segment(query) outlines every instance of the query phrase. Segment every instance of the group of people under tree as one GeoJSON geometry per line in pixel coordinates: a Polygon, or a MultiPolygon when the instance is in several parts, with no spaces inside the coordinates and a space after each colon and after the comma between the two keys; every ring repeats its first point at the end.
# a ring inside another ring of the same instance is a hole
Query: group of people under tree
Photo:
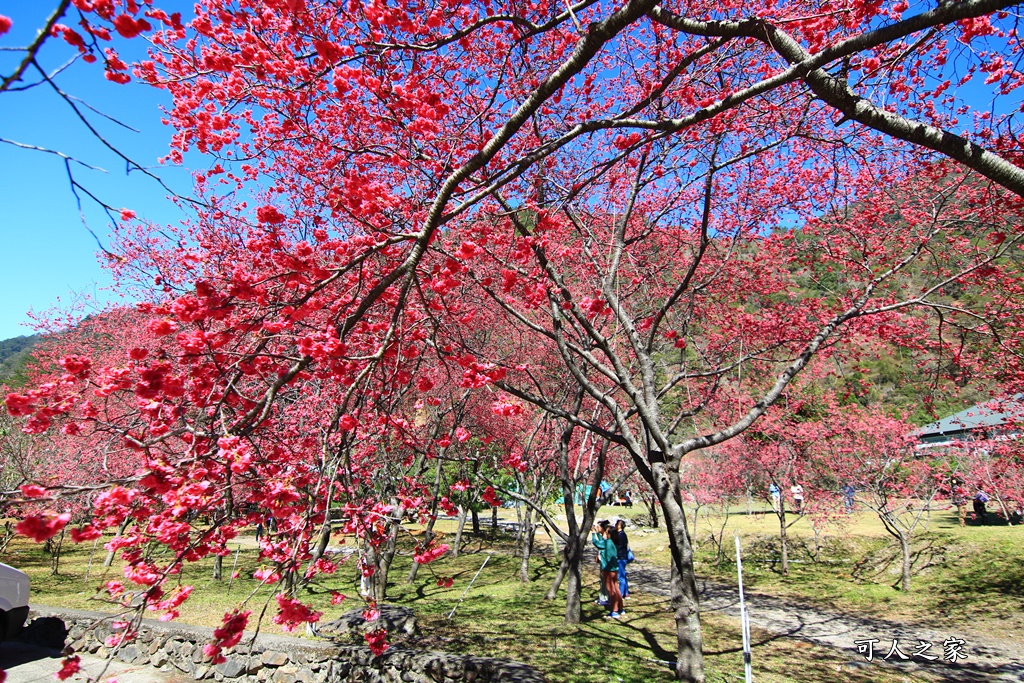
{"type": "MultiPolygon", "coordinates": [[[[790,487],[790,491],[794,504],[794,512],[797,514],[803,514],[804,494],[804,490],[803,486],[797,483],[790,487]]],[[[781,490],[777,484],[772,482],[769,487],[769,494],[772,500],[773,510],[779,511],[782,504],[781,490]]]]}
{"type": "MultiPolygon", "coordinates": [[[[971,496],[961,479],[954,479],[951,484],[951,503],[956,510],[959,526],[966,527],[968,515],[967,508],[969,499],[973,509],[973,519],[977,525],[988,525],[987,505],[991,500],[982,482],[978,483],[975,493],[971,496]]],[[[1006,521],[1012,525],[1019,525],[1024,523],[1024,511],[1018,501],[1008,501],[1009,514],[1006,521]]]]}
{"type": "Polygon", "coordinates": [[[598,552],[598,561],[601,567],[601,589],[597,604],[609,606],[609,613],[605,616],[618,619],[625,613],[623,600],[629,597],[629,587],[627,573],[627,565],[631,560],[631,553],[624,520],[618,519],[613,524],[608,520],[599,520],[598,531],[593,534],[592,541],[598,552]]]}

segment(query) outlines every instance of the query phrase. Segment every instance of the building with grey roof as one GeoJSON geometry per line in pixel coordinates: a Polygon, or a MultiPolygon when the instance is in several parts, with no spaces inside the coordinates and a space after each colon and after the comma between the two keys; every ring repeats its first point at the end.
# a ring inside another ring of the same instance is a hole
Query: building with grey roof
{"type": "Polygon", "coordinates": [[[1020,438],[1024,425],[1024,393],[1001,399],[995,399],[978,404],[915,430],[910,434],[920,441],[918,448],[931,448],[956,442],[974,441],[995,438],[1020,438]]]}

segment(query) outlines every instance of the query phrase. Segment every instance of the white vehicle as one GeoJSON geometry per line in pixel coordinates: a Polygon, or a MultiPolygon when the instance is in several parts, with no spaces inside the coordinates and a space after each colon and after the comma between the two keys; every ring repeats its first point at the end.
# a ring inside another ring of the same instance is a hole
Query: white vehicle
{"type": "Polygon", "coordinates": [[[0,562],[0,641],[11,639],[19,633],[27,618],[29,610],[29,597],[30,583],[29,578],[24,572],[0,562]]]}

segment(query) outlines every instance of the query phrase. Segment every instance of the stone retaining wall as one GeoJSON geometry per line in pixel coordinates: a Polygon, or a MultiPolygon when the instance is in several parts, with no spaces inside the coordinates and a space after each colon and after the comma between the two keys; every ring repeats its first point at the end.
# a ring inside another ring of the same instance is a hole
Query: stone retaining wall
{"type": "MultiPolygon", "coordinates": [[[[233,683],[543,683],[544,677],[532,668],[518,662],[393,647],[375,658],[367,647],[344,645],[274,635],[259,635],[253,643],[249,632],[238,646],[224,651],[226,661],[214,666],[204,659],[201,647],[212,639],[213,629],[144,619],[137,638],[113,652],[115,659],[134,664],[147,664],[161,670],[188,675],[197,680],[227,681],[233,683]]],[[[61,638],[66,636],[63,645],[104,658],[112,653],[103,642],[115,632],[108,614],[66,609],[34,608],[21,639],[49,647],[59,647],[61,638]]]]}

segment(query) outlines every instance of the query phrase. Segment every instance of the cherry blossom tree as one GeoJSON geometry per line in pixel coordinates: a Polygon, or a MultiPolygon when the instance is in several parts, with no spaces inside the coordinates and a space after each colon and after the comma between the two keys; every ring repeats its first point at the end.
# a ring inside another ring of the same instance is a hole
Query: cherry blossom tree
{"type": "Polygon", "coordinates": [[[914,536],[927,524],[933,506],[949,477],[932,459],[917,456],[913,447],[912,426],[902,420],[888,417],[877,410],[848,407],[832,421],[829,432],[818,443],[836,476],[856,489],[856,501],[874,511],[882,522],[885,529],[899,544],[901,560],[901,589],[910,591],[913,566],[912,544],[914,536]]]}
{"type": "MultiPolygon", "coordinates": [[[[368,4],[343,6],[319,0],[203,0],[189,25],[153,14],[151,59],[136,65],[137,78],[169,92],[173,163],[191,151],[206,155],[210,165],[195,176],[195,219],[181,226],[124,229],[112,265],[119,277],[151,289],[141,312],[160,352],[115,363],[76,364],[56,381],[7,397],[7,407],[41,429],[52,422],[84,424],[133,452],[141,472],[98,495],[94,513],[103,528],[137,520],[124,542],[131,575],[161,605],[160,583],[178,563],[216,554],[248,519],[236,513],[244,502],[270,512],[282,530],[261,549],[286,576],[330,570],[312,554],[333,505],[344,507],[345,527],[376,545],[389,539],[387,523],[432,499],[414,463],[427,449],[411,412],[425,359],[447,357],[458,363],[460,389],[493,387],[623,451],[659,499],[669,532],[680,680],[704,680],[699,605],[679,478],[686,456],[737,437],[761,418],[812,360],[862,336],[926,345],[951,356],[961,347],[946,331],[969,329],[1012,357],[1020,303],[1013,296],[1024,180],[1013,96],[1021,78],[1012,61],[1021,51],[1007,0],[966,0],[930,8],[899,1],[738,5],[655,2],[368,4]],[[599,412],[573,411],[536,388],[533,361],[520,362],[479,336],[481,308],[493,312],[485,324],[523,331],[599,412]],[[978,75],[994,97],[976,110],[957,98],[952,82],[978,75]],[[965,305],[947,292],[960,282],[995,291],[1005,306],[965,305]],[[167,567],[153,566],[138,549],[153,539],[178,552],[167,567]],[[210,528],[183,527],[185,510],[199,509],[216,519],[210,528]],[[393,465],[390,489],[374,490],[373,474],[384,462],[393,465]],[[112,397],[125,412],[102,412],[94,399],[112,397]]],[[[78,2],[103,11],[123,38],[140,31],[137,4],[78,2]]],[[[316,618],[284,586],[276,621],[289,626],[316,618]]],[[[232,641],[247,619],[244,609],[227,615],[213,649],[232,641]]],[[[56,528],[54,518],[35,517],[38,536],[56,528]]]]}

